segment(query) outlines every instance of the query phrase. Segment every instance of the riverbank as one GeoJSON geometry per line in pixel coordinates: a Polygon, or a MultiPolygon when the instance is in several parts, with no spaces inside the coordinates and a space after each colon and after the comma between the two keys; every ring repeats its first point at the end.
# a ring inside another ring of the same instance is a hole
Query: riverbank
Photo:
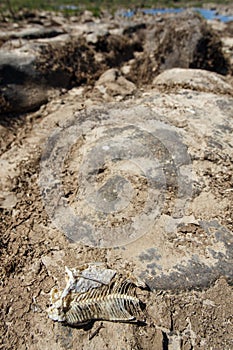
{"type": "Polygon", "coordinates": [[[232,22],[207,21],[195,12],[188,10],[181,13],[151,14],[137,13],[131,18],[105,12],[98,18],[89,11],[67,17],[58,12],[36,11],[22,12],[21,18],[2,21],[0,27],[0,127],[1,156],[0,196],[1,230],[0,242],[1,348],[8,350],[70,349],[89,350],[181,350],[232,349],[233,279],[232,269],[233,253],[232,183],[233,165],[232,153],[233,107],[233,63],[232,22]],[[145,282],[148,288],[136,288],[135,292],[145,306],[139,322],[127,323],[99,321],[78,327],[66,326],[49,318],[47,312],[51,289],[56,285],[60,291],[65,287],[64,266],[85,268],[85,263],[101,262],[126,277],[134,276],[145,282]]]}

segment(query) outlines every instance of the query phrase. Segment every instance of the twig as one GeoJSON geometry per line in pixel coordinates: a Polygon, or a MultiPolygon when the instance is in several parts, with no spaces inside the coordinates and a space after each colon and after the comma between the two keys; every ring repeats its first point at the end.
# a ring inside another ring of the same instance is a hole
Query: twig
{"type": "Polygon", "coordinates": [[[89,340],[91,340],[97,335],[98,335],[99,332],[101,328],[104,328],[103,323],[104,322],[101,322],[98,328],[89,336],[89,340]]]}

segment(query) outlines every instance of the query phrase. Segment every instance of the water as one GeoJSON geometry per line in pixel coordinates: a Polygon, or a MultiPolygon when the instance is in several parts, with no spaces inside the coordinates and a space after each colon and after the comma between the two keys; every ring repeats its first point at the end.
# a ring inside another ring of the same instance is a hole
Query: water
{"type": "MultiPolygon", "coordinates": [[[[233,21],[233,16],[222,15],[217,13],[216,10],[197,8],[193,8],[193,10],[201,14],[205,19],[210,20],[217,19],[223,22],[226,22],[233,21]]],[[[180,13],[185,10],[182,8],[167,8],[161,9],[163,8],[159,9],[140,9],[136,11],[138,11],[145,14],[155,15],[157,14],[176,13],[180,13]]],[[[61,10],[69,10],[74,11],[80,9],[80,7],[75,5],[62,5],[58,8],[61,10]]],[[[119,12],[122,16],[130,18],[131,17],[135,14],[135,10],[126,10],[119,12]]]]}
{"type": "MultiPolygon", "coordinates": [[[[215,10],[198,8],[194,8],[193,10],[201,14],[205,19],[210,20],[217,19],[223,22],[226,22],[233,21],[233,16],[229,16],[218,14],[215,10]]],[[[158,14],[173,13],[179,13],[185,10],[182,8],[175,9],[173,8],[166,8],[164,9],[144,9],[136,10],[146,14],[154,15],[158,14]]],[[[135,10],[128,10],[121,13],[125,17],[131,17],[135,14],[135,10]]]]}

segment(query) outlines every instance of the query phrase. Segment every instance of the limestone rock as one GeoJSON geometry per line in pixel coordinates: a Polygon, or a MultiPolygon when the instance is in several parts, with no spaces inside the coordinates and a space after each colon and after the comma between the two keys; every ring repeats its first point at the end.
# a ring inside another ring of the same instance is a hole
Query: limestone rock
{"type": "Polygon", "coordinates": [[[153,81],[153,85],[168,90],[176,88],[182,88],[195,90],[199,91],[212,92],[223,94],[233,94],[233,89],[232,85],[228,82],[226,78],[216,73],[204,70],[194,69],[174,68],[165,71],[156,77],[153,81]]]}
{"type": "Polygon", "coordinates": [[[0,49],[0,85],[9,84],[18,84],[18,83],[22,84],[26,81],[30,81],[34,80],[39,77],[36,71],[35,63],[36,59],[35,55],[28,52],[23,52],[20,50],[8,50],[0,49]]]}
{"type": "Polygon", "coordinates": [[[170,17],[161,17],[160,21],[152,24],[148,24],[145,34],[143,55],[132,65],[131,74],[131,80],[141,83],[151,82],[157,74],[165,70],[176,67],[185,68],[194,68],[210,70],[222,74],[227,74],[230,69],[230,63],[223,53],[221,40],[209,26],[206,21],[197,14],[191,11],[187,11],[170,17]]]}
{"type": "Polygon", "coordinates": [[[17,84],[7,84],[2,88],[0,87],[1,98],[0,103],[0,114],[25,112],[32,111],[38,108],[43,104],[47,102],[48,98],[48,94],[47,90],[42,86],[30,84],[23,84],[25,85],[17,84]]]}
{"type": "Polygon", "coordinates": [[[115,69],[110,69],[103,73],[98,80],[95,85],[95,88],[98,89],[101,94],[106,97],[107,95],[110,96],[120,96],[123,98],[127,96],[131,95],[136,91],[136,87],[134,83],[131,82],[122,76],[119,70],[115,69]]]}

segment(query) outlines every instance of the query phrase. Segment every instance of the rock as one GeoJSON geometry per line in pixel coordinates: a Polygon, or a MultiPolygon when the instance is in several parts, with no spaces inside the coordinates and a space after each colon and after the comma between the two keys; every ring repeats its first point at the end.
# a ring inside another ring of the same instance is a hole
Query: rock
{"type": "MultiPolygon", "coordinates": [[[[105,18],[109,33],[88,44],[82,36],[95,31],[94,27],[100,28],[103,21],[80,24],[77,17],[62,20],[71,40],[59,37],[9,40],[2,45],[0,55],[8,49],[10,53],[1,68],[2,78],[0,99],[8,111],[23,109],[19,120],[0,117],[1,151],[0,159],[2,196],[0,249],[1,253],[1,337],[4,349],[76,349],[84,350],[97,349],[187,350],[232,348],[232,332],[229,322],[232,316],[232,271],[233,249],[232,233],[233,141],[233,99],[229,92],[229,79],[207,71],[190,71],[190,61],[201,67],[215,70],[222,54],[214,33],[209,30],[209,37],[201,28],[207,28],[205,21],[187,14],[187,20],[171,15],[151,17],[136,14],[135,24],[146,23],[145,28],[133,24],[134,20],[105,18]],[[147,322],[143,326],[97,321],[91,329],[65,327],[49,320],[45,312],[49,302],[49,292],[52,287],[64,288],[63,266],[79,266],[93,261],[106,262],[111,268],[139,276],[151,289],[139,292],[147,307],[141,321],[147,322]],[[45,91],[52,85],[58,89],[46,107],[35,113],[24,114],[33,99],[32,93],[41,94],[39,88],[45,91]],[[134,77],[134,84],[144,85],[139,94],[130,83],[134,77]],[[177,68],[166,72],[155,78],[166,67],[177,68]],[[123,95],[132,88],[132,96],[123,95]],[[201,60],[202,48],[206,62],[201,60]],[[154,81],[153,89],[146,84],[154,81]],[[214,59],[215,42],[217,55],[214,59]]],[[[4,31],[21,31],[28,22],[34,27],[37,21],[47,28],[52,21],[52,14],[44,13],[13,22],[0,23],[4,31]]]]}
{"type": "Polygon", "coordinates": [[[230,69],[230,64],[228,60],[224,55],[222,51],[222,44],[220,39],[208,25],[206,21],[197,14],[191,11],[185,11],[179,14],[167,17],[161,17],[161,21],[147,25],[147,30],[145,31],[144,48],[143,55],[132,64],[131,73],[126,77],[130,77],[132,81],[142,84],[151,82],[156,75],[164,70],[176,67],[185,68],[194,68],[210,70],[222,74],[227,74],[230,69]]]}
{"type": "Polygon", "coordinates": [[[0,98],[0,114],[11,113],[15,113],[31,111],[38,108],[43,104],[47,102],[48,94],[47,89],[43,84],[41,75],[36,67],[36,56],[31,53],[18,50],[13,51],[0,50],[0,98]]]}
{"type": "Polygon", "coordinates": [[[19,49],[8,51],[0,48],[0,85],[11,84],[22,84],[26,81],[31,81],[35,80],[40,77],[36,70],[35,63],[36,59],[35,55],[28,52],[23,52],[19,49]]]}
{"type": "MultiPolygon", "coordinates": [[[[224,94],[224,81],[214,74],[209,78],[208,73],[200,71],[198,86],[208,86],[210,80],[213,87],[216,79],[217,87],[213,92],[194,91],[185,85],[181,90],[164,93],[147,90],[145,96],[140,98],[136,96],[124,102],[103,103],[103,98],[99,103],[80,110],[75,98],[65,105],[55,116],[69,121],[66,128],[60,128],[48,138],[41,164],[40,188],[44,196],[46,211],[52,221],[71,241],[100,248],[109,247],[118,247],[115,251],[117,257],[121,256],[123,261],[130,261],[139,277],[147,282],[151,289],[181,289],[194,287],[206,287],[221,274],[233,281],[232,267],[231,210],[232,196],[231,192],[232,180],[232,138],[231,131],[233,127],[232,114],[233,100],[229,94],[224,94]],[[62,177],[62,186],[58,184],[61,172],[61,165],[66,156],[71,165],[65,169],[70,176],[62,177]],[[222,94],[218,93],[218,81],[222,89],[222,94]],[[86,135],[81,143],[77,140],[86,135]],[[80,154],[84,155],[80,162],[80,154]]],[[[119,93],[119,71],[112,69],[103,74],[96,85],[106,98],[108,89],[113,95],[119,93]]],[[[55,115],[46,116],[46,127],[50,119],[53,126],[55,115]]],[[[114,256],[114,250],[110,253],[114,256]]]]}
{"type": "Polygon", "coordinates": [[[0,192],[0,208],[9,209],[10,209],[14,208],[17,202],[17,198],[15,194],[11,192],[2,191],[4,192],[0,192]]]}
{"type": "Polygon", "coordinates": [[[120,75],[120,72],[116,69],[110,69],[108,70],[101,75],[96,84],[103,84],[111,82],[116,81],[120,75]]]}
{"type": "Polygon", "coordinates": [[[217,20],[209,20],[208,23],[214,30],[215,31],[220,33],[226,30],[227,26],[227,24],[216,19],[217,20]]]}
{"type": "Polygon", "coordinates": [[[109,32],[106,26],[101,26],[103,27],[95,26],[92,31],[87,33],[86,35],[86,39],[87,43],[93,44],[97,44],[98,41],[100,37],[108,36],[109,32]]]}
{"type": "Polygon", "coordinates": [[[190,69],[174,68],[165,71],[156,77],[153,81],[153,85],[164,89],[168,90],[176,88],[182,88],[195,90],[200,91],[211,92],[223,94],[233,94],[233,89],[232,85],[228,83],[227,79],[220,75],[216,73],[208,71],[196,69],[190,69]]]}
{"type": "Polygon", "coordinates": [[[85,41],[81,40],[76,43],[67,41],[67,36],[64,41],[47,42],[36,45],[32,43],[24,44],[23,47],[13,50],[0,49],[0,114],[7,113],[15,113],[31,111],[46,103],[48,98],[48,91],[50,87],[63,88],[71,87],[74,84],[79,85],[86,82],[89,78],[93,80],[95,72],[98,72],[98,64],[94,62],[93,52],[88,47],[85,41]]]}
{"type": "Polygon", "coordinates": [[[51,252],[50,255],[43,256],[41,257],[41,261],[46,268],[48,272],[48,273],[52,275],[54,272],[54,270],[57,271],[56,269],[60,269],[59,268],[64,270],[63,261],[64,255],[65,255],[63,251],[57,251],[55,250],[51,252]]]}
{"type": "Polygon", "coordinates": [[[22,113],[35,110],[39,108],[43,104],[45,104],[48,100],[48,93],[47,89],[42,86],[29,84],[23,84],[25,85],[17,84],[7,84],[2,88],[0,87],[1,100],[0,101],[0,114],[11,113],[17,113],[22,112],[22,113]]]}
{"type": "Polygon", "coordinates": [[[146,23],[137,23],[135,24],[136,23],[132,24],[126,27],[123,32],[124,35],[132,35],[133,33],[137,33],[139,31],[143,29],[144,31],[147,27],[146,23]]]}
{"type": "Polygon", "coordinates": [[[229,57],[229,59],[231,66],[231,70],[233,73],[233,38],[232,36],[230,37],[223,37],[222,40],[223,46],[223,50],[228,57],[229,57]]]}
{"type": "Polygon", "coordinates": [[[87,10],[85,10],[81,16],[80,21],[82,22],[80,23],[94,22],[95,19],[92,12],[87,10]]]}
{"type": "Polygon", "coordinates": [[[136,85],[131,82],[122,76],[119,70],[115,69],[112,69],[108,70],[100,76],[99,80],[96,82],[95,87],[104,97],[109,96],[120,96],[123,98],[127,96],[132,95],[136,90],[136,85]]]}
{"type": "MultiPolygon", "coordinates": [[[[1,89],[8,84],[25,84],[40,85],[57,88],[64,88],[68,89],[85,84],[93,85],[103,72],[109,69],[122,69],[123,77],[119,74],[108,81],[108,88],[101,80],[96,83],[95,89],[100,90],[102,95],[111,96],[121,95],[125,97],[135,92],[135,85],[139,86],[152,82],[154,77],[166,69],[175,67],[186,68],[203,68],[224,74],[228,72],[229,67],[228,62],[223,53],[220,40],[201,17],[192,12],[185,12],[181,14],[165,16],[160,15],[159,20],[146,22],[144,18],[142,23],[133,24],[125,21],[120,29],[116,20],[112,19],[104,23],[99,20],[88,21],[83,24],[63,23],[61,28],[52,26],[44,28],[40,25],[36,25],[13,28],[5,35],[5,41],[7,35],[23,39],[22,43],[18,42],[19,48],[11,48],[12,41],[8,40],[0,50],[0,65],[1,89]],[[66,32],[70,34],[61,34],[66,32]]],[[[40,105],[41,94],[33,105],[40,105]]],[[[43,21],[52,21],[48,15],[43,21]]],[[[4,101],[0,104],[4,106],[4,101]]]]}
{"type": "Polygon", "coordinates": [[[45,28],[42,26],[38,25],[34,27],[31,26],[27,26],[29,27],[16,32],[16,31],[9,33],[8,34],[10,39],[18,38],[32,40],[30,39],[48,38],[52,38],[62,34],[64,34],[64,32],[62,29],[54,27],[46,28],[45,28]]]}

